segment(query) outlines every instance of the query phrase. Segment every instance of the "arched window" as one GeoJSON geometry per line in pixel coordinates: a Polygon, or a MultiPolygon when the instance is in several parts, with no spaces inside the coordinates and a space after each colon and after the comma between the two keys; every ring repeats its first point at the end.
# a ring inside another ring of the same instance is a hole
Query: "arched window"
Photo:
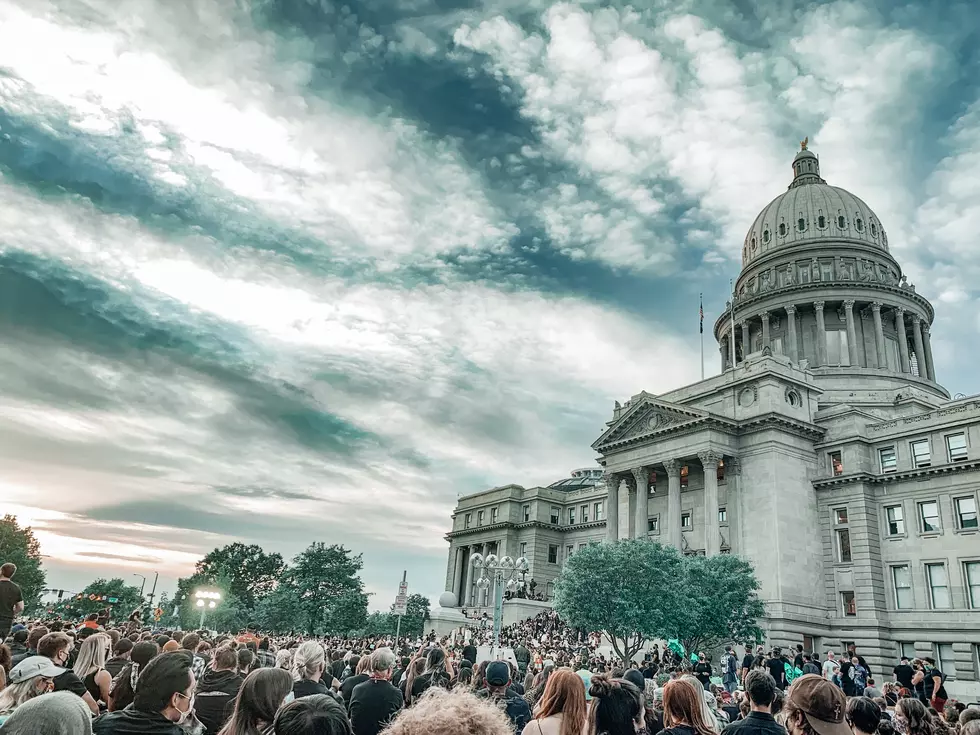
{"type": "Polygon", "coordinates": [[[752,236],[751,242],[751,246],[753,251],[755,251],[757,243],[756,242],[756,238],[752,236]]]}
{"type": "Polygon", "coordinates": [[[785,223],[780,223],[779,228],[779,232],[780,236],[785,236],[787,233],[787,229],[785,223]]]}
{"type": "Polygon", "coordinates": [[[769,230],[765,229],[763,235],[763,240],[765,243],[769,243],[771,238],[771,234],[769,230]]]}
{"type": "Polygon", "coordinates": [[[859,232],[863,232],[863,220],[860,218],[856,218],[855,223],[856,230],[859,232]]]}
{"type": "Polygon", "coordinates": [[[877,237],[877,229],[876,224],[872,222],[871,225],[871,233],[873,237],[877,237]]]}
{"type": "Polygon", "coordinates": [[[845,219],[843,215],[839,215],[837,220],[838,226],[841,230],[845,228],[845,219]]]}
{"type": "Polygon", "coordinates": [[[801,217],[798,220],[797,224],[799,232],[804,232],[806,228],[805,218],[801,217]]]}
{"type": "Polygon", "coordinates": [[[818,216],[818,228],[823,230],[826,226],[826,221],[825,216],[821,214],[821,215],[818,216]]]}

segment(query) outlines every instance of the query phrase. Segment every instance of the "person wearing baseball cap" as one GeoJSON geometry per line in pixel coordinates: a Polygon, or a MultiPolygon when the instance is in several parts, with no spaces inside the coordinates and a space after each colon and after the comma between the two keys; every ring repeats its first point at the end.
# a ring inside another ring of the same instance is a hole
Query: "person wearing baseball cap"
{"type": "Polygon", "coordinates": [[[63,673],[65,669],[55,666],[50,659],[44,656],[32,656],[24,659],[10,671],[8,685],[0,693],[0,725],[20,706],[31,699],[51,691],[54,686],[53,679],[63,673]]]}
{"type": "Polygon", "coordinates": [[[784,722],[789,735],[854,735],[846,720],[847,698],[840,688],[819,675],[808,674],[796,679],[789,688],[783,708],[784,722]]]}
{"type": "Polygon", "coordinates": [[[511,670],[509,664],[504,661],[493,661],[487,665],[485,673],[486,688],[477,692],[477,696],[488,699],[503,709],[513,724],[516,735],[520,734],[525,726],[531,721],[531,712],[526,700],[509,687],[511,680],[511,670]]]}

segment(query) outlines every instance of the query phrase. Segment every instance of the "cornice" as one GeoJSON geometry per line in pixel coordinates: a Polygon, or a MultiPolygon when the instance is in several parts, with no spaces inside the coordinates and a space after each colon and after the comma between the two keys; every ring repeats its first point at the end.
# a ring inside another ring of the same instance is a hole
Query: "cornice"
{"type": "Polygon", "coordinates": [[[980,471],[980,460],[966,462],[950,463],[922,468],[915,468],[887,474],[877,474],[865,472],[851,473],[839,476],[819,479],[812,482],[816,490],[857,483],[866,483],[876,485],[886,485],[907,480],[917,480],[932,476],[956,474],[980,471]]]}
{"type": "Polygon", "coordinates": [[[789,433],[817,442],[825,435],[826,429],[817,425],[774,412],[768,413],[738,421],[738,434],[742,435],[754,433],[774,428],[778,428],[789,433]]]}
{"type": "Polygon", "coordinates": [[[633,445],[646,443],[652,439],[673,436],[684,436],[708,428],[717,430],[732,435],[737,434],[738,428],[737,423],[725,418],[713,416],[707,416],[645,433],[606,443],[593,445],[593,449],[601,453],[606,453],[611,450],[620,450],[633,445]]]}

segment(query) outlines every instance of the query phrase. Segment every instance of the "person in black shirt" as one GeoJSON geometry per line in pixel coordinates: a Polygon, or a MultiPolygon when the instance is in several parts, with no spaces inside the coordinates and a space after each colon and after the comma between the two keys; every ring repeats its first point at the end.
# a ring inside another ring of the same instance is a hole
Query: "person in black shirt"
{"type": "Polygon", "coordinates": [[[893,672],[895,679],[902,687],[907,688],[910,692],[914,690],[912,679],[914,674],[914,670],[910,664],[908,657],[902,656],[899,665],[894,667],[893,672]]]}
{"type": "Polygon", "coordinates": [[[752,670],[745,678],[744,685],[750,708],[748,716],[729,725],[723,730],[723,735],[786,735],[785,728],[776,722],[770,710],[776,691],[776,683],[772,676],[763,670],[752,670]]]}
{"type": "Polygon", "coordinates": [[[475,666],[477,662],[477,649],[472,643],[468,643],[467,645],[463,647],[462,653],[462,657],[467,660],[468,660],[475,666]]]}
{"type": "Polygon", "coordinates": [[[745,654],[742,659],[739,675],[739,680],[744,683],[744,680],[746,676],[753,667],[755,657],[753,652],[753,648],[751,644],[745,644],[745,654]]]}
{"type": "Polygon", "coordinates": [[[400,691],[390,683],[395,656],[389,648],[379,648],[370,655],[368,669],[370,678],[354,688],[350,698],[349,713],[354,735],[378,735],[403,707],[403,699],[400,691]]]}
{"type": "Polygon", "coordinates": [[[11,580],[17,569],[13,563],[5,563],[0,566],[0,644],[6,638],[13,624],[14,618],[24,610],[24,602],[20,587],[11,580]]]}
{"type": "Polygon", "coordinates": [[[789,662],[781,653],[781,649],[777,647],[773,649],[772,654],[766,663],[766,667],[775,682],[777,689],[787,689],[787,684],[785,672],[785,664],[789,662]]]}
{"type": "Polygon", "coordinates": [[[698,662],[694,668],[694,675],[699,680],[706,691],[709,691],[710,684],[710,680],[712,673],[712,668],[710,664],[707,660],[706,656],[703,652],[699,654],[698,662]]]}
{"type": "MultiPolygon", "coordinates": [[[[62,632],[55,632],[46,634],[38,643],[38,655],[45,656],[50,659],[57,666],[66,667],[70,657],[72,642],[68,635],[62,632]]],[[[94,715],[98,715],[100,711],[97,702],[93,699],[82,680],[70,669],[54,678],[54,691],[70,691],[83,699],[94,715]]]]}
{"type": "Polygon", "coordinates": [[[796,652],[794,658],[793,663],[793,667],[802,670],[804,663],[804,653],[802,644],[797,644],[796,648],[796,652]]]}

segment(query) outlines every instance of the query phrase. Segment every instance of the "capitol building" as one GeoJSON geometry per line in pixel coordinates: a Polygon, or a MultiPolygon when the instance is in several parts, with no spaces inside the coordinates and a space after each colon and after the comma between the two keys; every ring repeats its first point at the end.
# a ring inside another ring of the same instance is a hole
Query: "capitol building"
{"type": "Polygon", "coordinates": [[[805,145],[793,160],[790,186],[759,213],[745,237],[733,301],[714,324],[722,373],[661,395],[642,392],[616,405],[604,431],[593,444],[599,464],[544,487],[503,486],[460,497],[453,515],[446,585],[463,607],[487,604],[468,562],[474,552],[527,556],[537,591],[549,597],[564,562],[586,544],[628,537],[655,540],[691,554],[739,554],[754,565],[768,613],[764,623],[768,644],[827,652],[855,643],[877,673],[889,672],[900,656],[934,656],[956,691],[980,694],[980,534],[977,511],[980,482],[980,397],[952,398],[937,377],[931,344],[932,304],[909,282],[891,253],[884,224],[860,198],[822,179],[819,160],[805,145]]]}

